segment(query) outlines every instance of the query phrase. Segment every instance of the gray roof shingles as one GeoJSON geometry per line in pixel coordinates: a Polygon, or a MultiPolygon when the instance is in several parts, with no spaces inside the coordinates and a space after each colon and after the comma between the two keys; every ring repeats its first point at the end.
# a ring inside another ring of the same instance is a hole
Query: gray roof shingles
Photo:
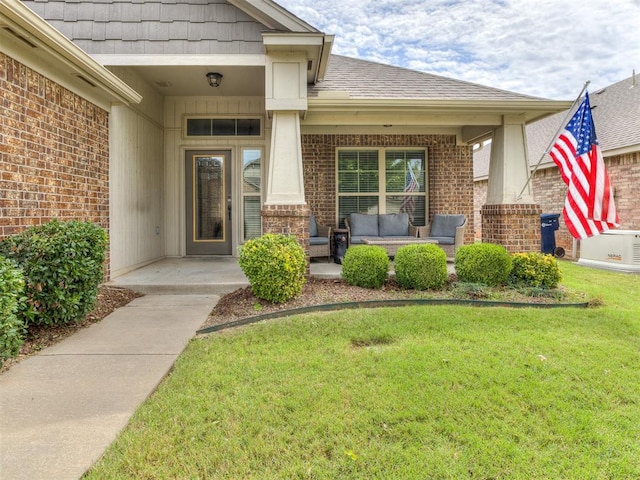
{"type": "Polygon", "coordinates": [[[308,95],[312,98],[325,91],[339,91],[348,92],[351,98],[411,98],[434,99],[487,100],[539,100],[539,98],[498,89],[399,67],[358,59],[336,55],[332,55],[325,78],[309,88],[308,95]]]}

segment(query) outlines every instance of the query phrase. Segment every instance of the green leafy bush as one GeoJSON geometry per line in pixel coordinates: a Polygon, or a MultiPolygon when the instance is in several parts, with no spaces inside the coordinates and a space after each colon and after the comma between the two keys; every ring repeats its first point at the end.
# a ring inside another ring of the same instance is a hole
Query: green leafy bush
{"type": "Polygon", "coordinates": [[[107,237],[105,230],[93,223],[76,221],[60,222],[55,220],[48,223],[30,228],[19,234],[7,238],[0,242],[0,253],[13,260],[22,268],[26,282],[25,288],[26,300],[20,306],[18,314],[26,324],[61,324],[81,320],[95,305],[98,288],[104,277],[104,264],[106,255],[107,237]]]}
{"type": "Polygon", "coordinates": [[[0,256],[0,367],[6,358],[16,357],[23,343],[24,330],[25,330],[23,321],[16,316],[16,313],[24,286],[24,280],[21,270],[8,260],[0,256]]]}
{"type": "Polygon", "coordinates": [[[299,295],[305,282],[306,258],[302,247],[293,236],[286,236],[278,234],[266,234],[258,238],[247,241],[240,251],[239,265],[242,270],[249,280],[253,294],[257,297],[275,303],[282,303],[299,295]]]}
{"type": "Polygon", "coordinates": [[[512,269],[510,275],[510,281],[517,285],[524,285],[530,287],[538,287],[550,289],[557,287],[561,279],[561,273],[557,261],[553,255],[533,252],[529,253],[516,253],[512,255],[512,269]]]}
{"type": "Polygon", "coordinates": [[[381,288],[387,278],[390,262],[389,258],[384,248],[376,245],[358,245],[348,248],[342,262],[342,275],[346,282],[351,285],[367,288],[381,288]]]}
{"type": "Polygon", "coordinates": [[[399,248],[396,253],[394,260],[396,279],[399,285],[403,288],[419,290],[436,289],[440,288],[445,284],[448,274],[447,275],[446,255],[444,251],[436,245],[430,244],[418,244],[414,245],[407,245],[399,248]]]}
{"type": "Polygon", "coordinates": [[[493,286],[501,285],[507,282],[511,269],[512,262],[511,257],[504,246],[488,243],[477,243],[462,246],[457,250],[454,261],[456,273],[459,281],[467,283],[475,283],[493,286]]]}

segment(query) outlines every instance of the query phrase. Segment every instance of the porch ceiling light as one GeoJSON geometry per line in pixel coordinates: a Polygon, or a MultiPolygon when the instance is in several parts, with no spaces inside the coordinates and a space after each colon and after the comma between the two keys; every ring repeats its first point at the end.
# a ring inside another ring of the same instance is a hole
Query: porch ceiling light
{"type": "Polygon", "coordinates": [[[211,87],[216,87],[220,86],[223,76],[222,74],[215,72],[210,72],[206,74],[206,75],[208,82],[211,87]]]}

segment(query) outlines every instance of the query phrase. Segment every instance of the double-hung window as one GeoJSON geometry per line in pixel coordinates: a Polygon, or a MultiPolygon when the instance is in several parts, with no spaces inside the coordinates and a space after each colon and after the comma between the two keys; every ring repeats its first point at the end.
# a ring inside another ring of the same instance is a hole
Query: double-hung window
{"type": "Polygon", "coordinates": [[[418,226],[425,225],[425,213],[427,209],[427,199],[426,150],[420,150],[392,148],[394,149],[338,149],[337,169],[338,211],[340,226],[344,225],[344,217],[352,213],[408,213],[412,224],[418,226]]]}

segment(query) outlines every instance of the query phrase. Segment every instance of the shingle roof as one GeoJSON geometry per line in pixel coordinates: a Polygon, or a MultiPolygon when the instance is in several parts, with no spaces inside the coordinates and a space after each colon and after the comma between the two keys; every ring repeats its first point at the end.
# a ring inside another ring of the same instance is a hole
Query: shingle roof
{"type": "Polygon", "coordinates": [[[358,59],[336,55],[331,55],[327,72],[324,79],[316,84],[309,87],[308,92],[309,97],[317,97],[321,92],[334,91],[348,92],[351,98],[393,98],[397,99],[408,98],[436,99],[477,100],[540,100],[539,98],[431,74],[399,67],[358,59]]]}
{"type": "MultiPolygon", "coordinates": [[[[596,132],[602,152],[606,156],[607,152],[636,145],[640,151],[640,81],[636,79],[635,87],[633,76],[594,92],[589,95],[596,132]]],[[[545,118],[527,125],[526,131],[527,139],[527,147],[530,165],[535,167],[567,115],[566,111],[545,118]]],[[[489,168],[490,145],[474,152],[474,178],[487,176],[489,168]]],[[[546,154],[540,165],[547,166],[553,161],[546,154]]]]}

